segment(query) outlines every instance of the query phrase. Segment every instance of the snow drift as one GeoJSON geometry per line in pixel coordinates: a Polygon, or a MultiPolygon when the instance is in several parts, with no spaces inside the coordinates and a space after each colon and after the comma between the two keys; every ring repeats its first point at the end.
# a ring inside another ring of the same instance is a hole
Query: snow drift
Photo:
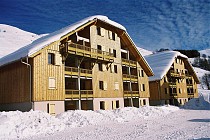
{"type": "MultiPolygon", "coordinates": [[[[173,106],[167,105],[165,106],[144,106],[139,108],[131,107],[127,107],[114,110],[109,110],[87,111],[81,110],[69,111],[59,114],[56,117],[52,116],[45,112],[38,111],[22,112],[18,111],[4,112],[0,112],[0,139],[8,139],[13,138],[15,139],[20,138],[24,138],[42,134],[47,136],[55,133],[56,132],[62,131],[66,128],[75,128],[87,126],[92,125],[101,125],[111,123],[121,123],[130,122],[135,120],[139,120],[152,119],[162,118],[168,114],[172,113],[179,110],[180,108],[173,106]]],[[[203,89],[201,96],[197,99],[192,99],[181,108],[186,109],[201,110],[201,109],[210,110],[209,95],[209,91],[203,89]]]]}

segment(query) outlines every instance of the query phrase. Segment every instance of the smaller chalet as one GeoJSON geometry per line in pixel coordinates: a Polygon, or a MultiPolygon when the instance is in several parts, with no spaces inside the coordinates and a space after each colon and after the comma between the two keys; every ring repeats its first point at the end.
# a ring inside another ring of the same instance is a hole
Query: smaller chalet
{"type": "Polygon", "coordinates": [[[175,51],[164,51],[166,52],[162,52],[146,56],[145,57],[147,61],[151,67],[155,75],[149,78],[150,96],[150,105],[161,105],[165,104],[178,105],[176,106],[182,105],[189,101],[192,98],[197,98],[198,96],[197,84],[199,84],[199,80],[196,74],[188,60],[187,56],[175,51]]]}

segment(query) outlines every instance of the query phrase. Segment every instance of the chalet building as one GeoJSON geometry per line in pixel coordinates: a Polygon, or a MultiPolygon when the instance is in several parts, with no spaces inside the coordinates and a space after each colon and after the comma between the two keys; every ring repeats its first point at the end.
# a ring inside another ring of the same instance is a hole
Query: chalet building
{"type": "Polygon", "coordinates": [[[87,110],[112,109],[127,106],[133,106],[137,107],[149,104],[149,86],[148,77],[153,75],[152,70],[146,61],[138,51],[134,43],[123,26],[111,20],[104,16],[92,16],[38,39],[30,44],[0,59],[0,106],[1,110],[18,110],[27,111],[31,109],[47,111],[51,114],[57,114],[66,110],[82,109],[87,110]]]}
{"type": "Polygon", "coordinates": [[[185,104],[186,102],[192,98],[194,98],[198,97],[198,92],[197,85],[199,82],[199,80],[196,74],[188,60],[187,56],[175,51],[164,51],[166,52],[162,52],[146,56],[145,57],[147,61],[151,67],[155,75],[155,76],[149,78],[150,98],[150,105],[159,105],[166,104],[177,105],[177,106],[185,104]]]}

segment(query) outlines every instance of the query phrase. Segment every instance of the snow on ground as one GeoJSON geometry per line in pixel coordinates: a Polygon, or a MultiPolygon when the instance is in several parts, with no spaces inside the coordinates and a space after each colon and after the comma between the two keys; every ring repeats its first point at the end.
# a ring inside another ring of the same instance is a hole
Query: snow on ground
{"type": "MultiPolygon", "coordinates": [[[[184,106],[180,108],[168,105],[166,106],[144,106],[139,108],[129,107],[112,110],[85,111],[83,110],[69,111],[59,114],[55,117],[43,112],[39,111],[21,112],[17,111],[9,112],[0,112],[0,139],[9,139],[13,138],[16,139],[18,138],[25,139],[87,139],[93,140],[100,139],[120,139],[124,140],[131,139],[179,139],[210,138],[210,121],[209,117],[210,111],[210,105],[202,95],[200,98],[196,100],[192,99],[184,106]]],[[[210,92],[210,91],[202,91],[207,96],[210,92]]]]}
{"type": "Polygon", "coordinates": [[[52,116],[47,113],[39,111],[22,112],[18,111],[13,111],[9,112],[0,112],[0,139],[5,139],[12,138],[16,139],[17,138],[21,138],[39,134],[52,134],[55,132],[64,130],[65,125],[64,124],[60,122],[61,121],[53,116],[52,116]]]}
{"type": "MultiPolygon", "coordinates": [[[[106,140],[104,139],[119,140],[148,139],[155,140],[159,139],[163,140],[176,139],[210,139],[210,132],[209,134],[210,126],[210,104],[201,97],[197,100],[192,99],[188,104],[180,108],[172,106],[162,106],[156,107],[148,106],[137,108],[127,108],[119,109],[111,111],[101,111],[103,110],[92,112],[94,111],[70,111],[57,116],[59,119],[63,120],[68,127],[63,131],[54,133],[54,135],[38,135],[26,138],[29,139],[45,139],[49,140],[54,139],[60,139],[83,140],[83,139],[90,140],[106,140]],[[205,107],[202,105],[206,105],[205,107]]],[[[204,91],[209,94],[210,91],[204,91]]]]}
{"type": "Polygon", "coordinates": [[[27,32],[15,27],[9,25],[1,24],[0,25],[0,58],[7,55],[8,54],[15,51],[24,46],[31,43],[33,41],[39,38],[44,35],[37,35],[33,33],[27,32]]]}

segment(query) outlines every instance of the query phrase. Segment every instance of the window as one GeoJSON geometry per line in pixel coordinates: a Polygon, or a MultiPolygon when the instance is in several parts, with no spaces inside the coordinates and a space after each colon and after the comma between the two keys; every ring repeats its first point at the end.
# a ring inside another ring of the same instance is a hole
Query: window
{"type": "Polygon", "coordinates": [[[116,33],[112,32],[112,40],[115,40],[115,34],[116,33]]]}
{"type": "Polygon", "coordinates": [[[144,72],[145,71],[141,70],[141,77],[144,77],[144,72]]]}
{"type": "Polygon", "coordinates": [[[104,85],[103,81],[99,81],[99,89],[104,90],[104,85]]]}
{"type": "Polygon", "coordinates": [[[141,87],[141,91],[145,91],[145,84],[142,84],[141,87]]]}
{"type": "Polygon", "coordinates": [[[165,76],[164,78],[164,82],[167,82],[167,78],[165,76]]]}
{"type": "Polygon", "coordinates": [[[49,77],[48,88],[51,89],[55,89],[56,88],[55,79],[54,77],[49,77]]]}
{"type": "Polygon", "coordinates": [[[177,64],[179,60],[178,59],[178,58],[175,59],[176,61],[177,64]]]}
{"type": "Polygon", "coordinates": [[[119,82],[115,82],[114,84],[114,88],[116,89],[113,90],[119,90],[119,82]]]}
{"type": "Polygon", "coordinates": [[[100,35],[101,37],[101,28],[99,27],[97,27],[97,35],[100,35]]]}
{"type": "Polygon", "coordinates": [[[181,93],[181,89],[179,87],[179,93],[181,93]]]}
{"type": "Polygon", "coordinates": [[[101,45],[97,45],[97,52],[101,54],[102,54],[102,46],[101,45]]]}
{"type": "Polygon", "coordinates": [[[109,40],[110,39],[115,40],[115,33],[111,31],[108,31],[109,40]]]}
{"type": "Polygon", "coordinates": [[[101,110],[105,110],[105,101],[100,101],[100,108],[101,110]]]}
{"type": "Polygon", "coordinates": [[[169,88],[169,93],[171,94],[173,92],[172,88],[169,88]]]}
{"type": "Polygon", "coordinates": [[[143,105],[146,105],[146,101],[147,100],[143,99],[143,105]]]}
{"type": "Polygon", "coordinates": [[[117,50],[113,49],[113,55],[116,59],[116,51],[117,50]]]}
{"type": "Polygon", "coordinates": [[[139,77],[144,77],[144,72],[145,71],[141,70],[139,72],[139,77]]]}
{"type": "Polygon", "coordinates": [[[116,108],[119,108],[119,100],[117,100],[116,103],[116,108]]]}
{"type": "Polygon", "coordinates": [[[54,65],[55,63],[55,54],[51,53],[48,53],[48,64],[50,64],[54,65]]]}
{"type": "Polygon", "coordinates": [[[98,63],[98,67],[99,71],[103,71],[103,68],[102,63],[98,63]]]}
{"type": "Polygon", "coordinates": [[[167,88],[165,88],[165,94],[167,94],[167,88]]]}
{"type": "Polygon", "coordinates": [[[51,115],[55,115],[56,114],[55,111],[55,104],[49,104],[48,102],[47,106],[48,104],[47,112],[51,115]]]}
{"type": "Polygon", "coordinates": [[[114,72],[117,73],[117,65],[114,65],[114,72]]]}

